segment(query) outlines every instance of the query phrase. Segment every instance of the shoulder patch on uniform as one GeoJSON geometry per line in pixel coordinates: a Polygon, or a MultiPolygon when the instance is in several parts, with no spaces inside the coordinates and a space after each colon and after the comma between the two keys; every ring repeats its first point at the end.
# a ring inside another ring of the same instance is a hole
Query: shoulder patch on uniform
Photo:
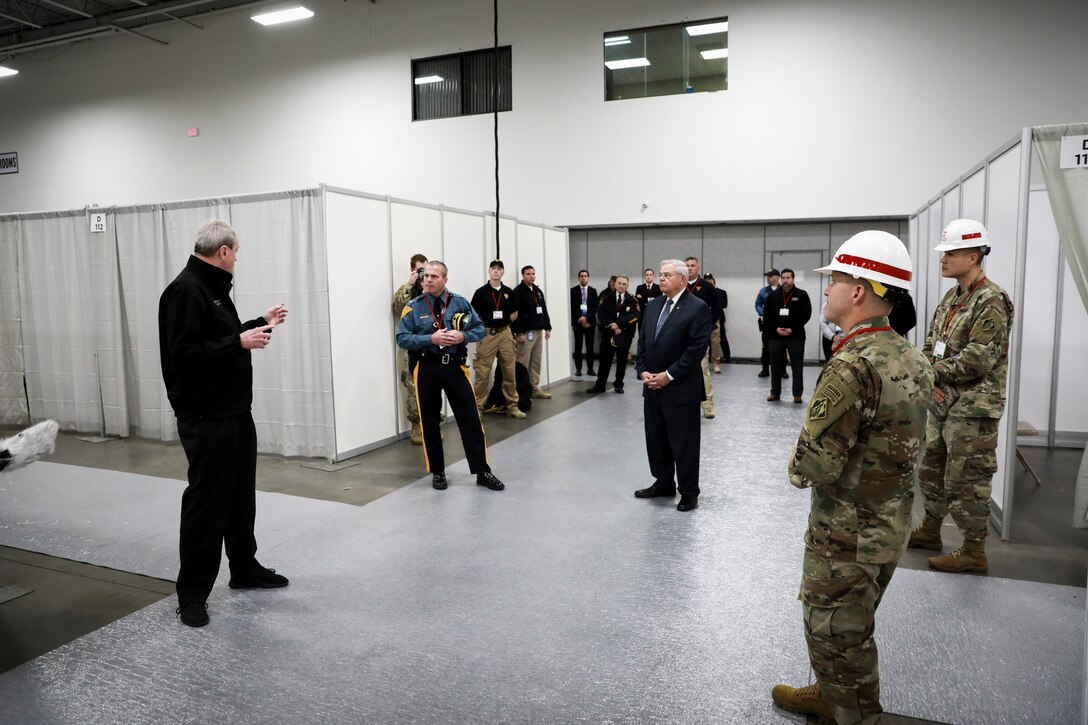
{"type": "Polygon", "coordinates": [[[412,311],[412,308],[407,305],[402,308],[401,317],[402,318],[407,315],[412,311]]]}
{"type": "Polygon", "coordinates": [[[825,370],[815,390],[806,415],[805,428],[813,439],[818,438],[836,422],[855,403],[856,395],[842,376],[841,371],[825,370]]]}
{"type": "Polygon", "coordinates": [[[972,336],[980,342],[985,343],[990,343],[1005,326],[1007,318],[1002,314],[1002,310],[995,306],[989,306],[982,314],[975,324],[972,336]]]}
{"type": "Polygon", "coordinates": [[[810,404],[809,417],[814,420],[822,420],[827,417],[828,405],[828,401],[826,397],[820,397],[812,400],[810,404]]]}

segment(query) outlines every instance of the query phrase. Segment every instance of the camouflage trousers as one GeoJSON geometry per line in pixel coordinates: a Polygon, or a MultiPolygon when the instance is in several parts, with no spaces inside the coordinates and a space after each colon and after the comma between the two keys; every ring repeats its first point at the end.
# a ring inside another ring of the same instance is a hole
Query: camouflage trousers
{"type": "Polygon", "coordinates": [[[919,479],[926,515],[942,521],[949,512],[966,540],[981,541],[986,538],[993,476],[997,469],[996,450],[999,418],[971,418],[951,416],[942,420],[931,411],[927,425],[926,448],[920,468],[919,479]]]}
{"type": "Polygon", "coordinates": [[[871,725],[880,721],[881,708],[877,645],[874,638],[876,611],[898,563],[874,564],[831,560],[806,550],[800,596],[803,606],[804,625],[811,666],[821,687],[823,699],[834,715],[838,725],[871,725]]]}
{"type": "MultiPolygon", "coordinates": [[[[416,389],[414,377],[408,367],[408,360],[407,351],[402,350],[397,359],[397,365],[400,382],[405,388],[405,414],[410,423],[419,424],[420,420],[416,389]]],[[[445,413],[443,410],[440,414],[440,421],[445,421],[445,413]]]]}

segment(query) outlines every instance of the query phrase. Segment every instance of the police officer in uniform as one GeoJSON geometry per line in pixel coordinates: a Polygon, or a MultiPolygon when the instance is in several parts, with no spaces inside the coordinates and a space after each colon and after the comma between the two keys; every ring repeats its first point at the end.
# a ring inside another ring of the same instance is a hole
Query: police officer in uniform
{"type": "Polygon", "coordinates": [[[509,417],[523,419],[528,416],[518,408],[518,396],[516,388],[516,348],[509,324],[518,316],[516,303],[513,298],[511,288],[503,284],[504,264],[501,260],[493,260],[489,266],[489,282],[475,291],[471,304],[485,326],[487,333],[477,344],[473,365],[475,397],[478,411],[482,413],[484,404],[487,399],[492,367],[497,357],[502,373],[501,387],[506,403],[506,412],[509,417]]]}
{"type": "Polygon", "coordinates": [[[411,300],[402,311],[396,338],[398,346],[409,351],[409,364],[416,386],[423,436],[425,458],[434,489],[447,489],[444,455],[439,428],[439,412],[441,408],[441,393],[445,392],[457,422],[470,471],[476,475],[478,484],[493,490],[503,490],[505,486],[491,471],[486,454],[484,434],[467,368],[467,343],[480,341],[487,334],[482,322],[466,299],[447,290],[447,268],[443,262],[431,261],[426,265],[423,277],[423,294],[411,300]]]}
{"type": "Polygon", "coordinates": [[[947,555],[930,557],[929,567],[946,572],[987,572],[988,566],[985,552],[992,478],[997,469],[996,450],[999,421],[1004,412],[1009,340],[1013,313],[1012,303],[1005,291],[986,277],[980,263],[989,250],[989,234],[980,222],[960,218],[948,224],[935,251],[942,251],[941,276],[957,280],[957,286],[947,292],[934,313],[923,351],[933,364],[937,382],[932,392],[932,406],[919,481],[925,500],[925,519],[910,537],[909,547],[940,551],[942,547],[940,528],[946,514],[951,513],[964,538],[962,547],[947,555]]]}
{"type": "Polygon", "coordinates": [[[922,354],[892,329],[887,316],[895,299],[909,290],[912,270],[909,254],[899,239],[885,232],[866,230],[844,242],[829,265],[817,271],[832,274],[827,290],[827,318],[847,331],[821,374],[787,470],[791,485],[812,490],[800,593],[807,645],[816,683],[800,689],[780,684],[772,690],[772,700],[780,707],[845,725],[878,723],[882,714],[875,638],[875,612],[891,579],[909,533],[915,466],[924,441],[928,403],[934,372],[922,354]]]}
{"type": "MultiPolygon", "coordinates": [[[[415,388],[408,365],[407,353],[403,352],[397,358],[398,377],[405,389],[405,414],[411,426],[411,442],[415,445],[422,445],[423,441],[415,388]]],[[[410,258],[410,274],[406,283],[395,291],[391,305],[395,328],[405,304],[422,293],[422,270],[427,261],[426,255],[417,253],[410,258]]],[[[444,411],[439,418],[444,421],[444,411]]]]}
{"type": "Polygon", "coordinates": [[[625,275],[618,275],[614,289],[601,295],[597,303],[597,322],[600,333],[600,348],[598,358],[598,375],[595,385],[586,391],[589,395],[604,392],[611,368],[613,355],[616,360],[616,374],[613,386],[616,393],[624,394],[624,377],[637,323],[640,315],[640,307],[634,297],[627,292],[629,281],[625,275]]]}

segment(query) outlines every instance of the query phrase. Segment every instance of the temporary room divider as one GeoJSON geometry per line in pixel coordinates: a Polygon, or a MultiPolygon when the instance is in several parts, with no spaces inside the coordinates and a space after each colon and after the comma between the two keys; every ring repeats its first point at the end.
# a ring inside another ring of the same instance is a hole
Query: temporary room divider
{"type": "MultiPolygon", "coordinates": [[[[278,302],[286,302],[290,315],[267,349],[254,353],[254,413],[260,451],[338,461],[393,441],[407,430],[400,384],[395,379],[392,294],[408,275],[408,258],[417,251],[448,262],[451,289],[467,296],[485,281],[487,264],[494,255],[494,216],[320,186],[311,189],[136,206],[0,215],[0,423],[22,424],[54,417],[65,430],[176,440],[176,427],[161,378],[157,319],[158,295],[187,263],[199,225],[207,218],[223,218],[239,231],[240,251],[233,292],[241,318],[253,319],[278,302]]],[[[565,325],[566,231],[505,217],[500,221],[508,285],[518,284],[517,260],[536,266],[539,282],[561,318],[548,347],[542,378],[547,385],[566,377],[569,340],[565,325]]]]}

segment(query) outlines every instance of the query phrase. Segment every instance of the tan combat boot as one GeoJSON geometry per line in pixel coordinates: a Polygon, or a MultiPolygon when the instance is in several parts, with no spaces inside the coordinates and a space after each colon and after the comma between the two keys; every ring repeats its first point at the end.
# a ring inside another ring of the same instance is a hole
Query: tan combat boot
{"type": "Polygon", "coordinates": [[[976,572],[981,573],[987,573],[988,567],[984,541],[977,541],[965,540],[961,548],[947,555],[930,557],[928,561],[930,568],[943,572],[958,573],[976,572]]]}
{"type": "Polygon", "coordinates": [[[818,682],[802,688],[796,688],[785,685],[776,685],[772,690],[772,699],[776,706],[794,713],[815,715],[820,718],[820,722],[830,725],[835,725],[835,720],[829,708],[822,699],[821,687],[818,682]]]}
{"type": "Polygon", "coordinates": [[[943,546],[940,533],[941,525],[941,520],[926,516],[921,524],[911,533],[908,544],[908,548],[916,548],[937,551],[941,550],[943,546]]]}
{"type": "Polygon", "coordinates": [[[413,422],[411,425],[411,441],[413,445],[423,445],[423,436],[421,423],[417,422],[413,422]]]}

